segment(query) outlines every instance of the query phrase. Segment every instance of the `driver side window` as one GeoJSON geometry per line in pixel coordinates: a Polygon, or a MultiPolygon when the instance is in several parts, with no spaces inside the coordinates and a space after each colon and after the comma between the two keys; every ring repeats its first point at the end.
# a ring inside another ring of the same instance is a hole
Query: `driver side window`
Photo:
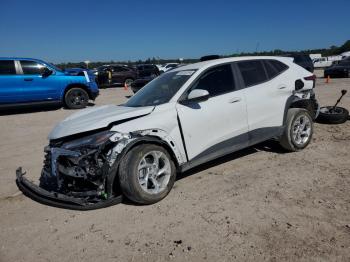
{"type": "Polygon", "coordinates": [[[210,97],[217,96],[226,93],[231,92],[235,90],[235,84],[232,71],[231,65],[227,64],[210,69],[201,76],[192,89],[199,89],[208,90],[210,97]]]}
{"type": "Polygon", "coordinates": [[[44,72],[45,66],[41,64],[34,61],[24,60],[22,60],[20,61],[23,72],[23,74],[28,75],[40,75],[44,72]]]}

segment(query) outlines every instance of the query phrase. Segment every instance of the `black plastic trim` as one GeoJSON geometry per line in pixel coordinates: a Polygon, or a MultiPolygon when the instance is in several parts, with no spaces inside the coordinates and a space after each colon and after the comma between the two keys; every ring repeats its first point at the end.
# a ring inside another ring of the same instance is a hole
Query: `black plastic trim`
{"type": "Polygon", "coordinates": [[[186,160],[189,161],[187,150],[185,141],[182,128],[181,122],[179,116],[180,115],[177,115],[177,119],[180,132],[181,138],[183,145],[186,157],[186,160]]]}
{"type": "Polygon", "coordinates": [[[267,140],[273,138],[278,137],[282,134],[284,130],[284,126],[273,127],[261,128],[242,134],[224,141],[209,148],[198,155],[180,167],[181,172],[183,172],[201,164],[202,164],[220,157],[240,150],[267,140]]]}
{"type": "Polygon", "coordinates": [[[16,183],[19,189],[27,196],[33,200],[42,204],[60,208],[75,210],[91,210],[103,208],[107,207],[121,203],[123,199],[122,195],[115,196],[106,200],[102,200],[99,202],[94,203],[90,203],[78,198],[71,197],[61,194],[47,191],[41,188],[37,185],[31,182],[24,177],[25,174],[21,167],[16,170],[16,183]]]}
{"type": "Polygon", "coordinates": [[[14,103],[10,103],[0,104],[0,108],[10,108],[8,109],[15,107],[28,106],[43,105],[47,105],[58,104],[56,105],[62,104],[62,101],[58,100],[52,100],[48,101],[32,102],[26,102],[14,103]]]}

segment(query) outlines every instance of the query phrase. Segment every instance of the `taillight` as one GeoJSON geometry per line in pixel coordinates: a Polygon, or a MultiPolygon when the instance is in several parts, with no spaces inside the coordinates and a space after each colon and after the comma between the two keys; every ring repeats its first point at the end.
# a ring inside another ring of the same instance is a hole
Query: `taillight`
{"type": "Polygon", "coordinates": [[[313,87],[311,88],[315,88],[316,79],[316,75],[313,74],[313,75],[306,77],[304,77],[304,80],[311,81],[313,81],[313,87]]]}
{"type": "Polygon", "coordinates": [[[313,81],[317,80],[316,79],[316,75],[310,75],[312,76],[304,77],[304,80],[313,81]]]}

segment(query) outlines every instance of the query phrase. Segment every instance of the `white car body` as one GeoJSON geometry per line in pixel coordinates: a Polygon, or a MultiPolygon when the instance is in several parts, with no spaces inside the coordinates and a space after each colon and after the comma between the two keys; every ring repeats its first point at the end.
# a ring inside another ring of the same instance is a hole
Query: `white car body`
{"type": "Polygon", "coordinates": [[[332,56],[328,57],[324,57],[316,58],[313,60],[314,67],[317,68],[323,68],[331,66],[335,61],[339,61],[343,58],[340,56],[332,56]]]}
{"type": "Polygon", "coordinates": [[[236,150],[277,135],[283,128],[283,121],[287,102],[290,97],[295,97],[295,79],[302,79],[305,85],[303,90],[312,90],[314,82],[303,80],[311,74],[301,67],[293,63],[289,58],[275,57],[242,57],[238,58],[228,58],[202,62],[185,66],[172,70],[172,72],[194,71],[192,75],[171,99],[168,103],[161,104],[156,106],[138,107],[133,108],[120,106],[104,106],[97,108],[87,109],[72,115],[58,125],[49,136],[50,140],[56,140],[63,137],[108,126],[109,124],[124,119],[137,118],[111,127],[111,130],[124,135],[135,131],[154,136],[166,141],[173,150],[180,166],[204,156],[198,163],[204,162],[209,159],[222,155],[220,143],[232,143],[231,150],[236,150]],[[205,71],[218,65],[249,60],[262,60],[271,59],[281,61],[289,67],[286,71],[269,81],[253,86],[210,98],[200,103],[200,110],[191,108],[178,102],[179,98],[194,81],[205,71]],[[159,129],[159,133],[147,133],[159,129]],[[252,141],[248,141],[248,136],[252,141]]]}
{"type": "Polygon", "coordinates": [[[230,153],[273,138],[278,139],[284,148],[295,151],[303,149],[310,142],[312,134],[312,117],[317,117],[318,105],[313,92],[316,77],[293,62],[290,58],[276,57],[238,57],[212,60],[179,67],[163,74],[149,83],[122,106],[109,105],[83,110],[72,115],[57,125],[49,135],[50,144],[45,149],[45,157],[40,189],[25,179],[21,167],[17,171],[17,184],[21,190],[39,201],[57,206],[76,209],[91,209],[104,207],[120,202],[119,184],[123,195],[136,202],[146,204],[154,203],[164,198],[171,189],[177,173],[230,153]]]}

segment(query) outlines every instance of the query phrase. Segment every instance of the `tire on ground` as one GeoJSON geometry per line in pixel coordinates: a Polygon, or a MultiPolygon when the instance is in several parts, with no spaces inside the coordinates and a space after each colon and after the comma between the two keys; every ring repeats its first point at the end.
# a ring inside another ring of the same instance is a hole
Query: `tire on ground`
{"type": "Polygon", "coordinates": [[[123,194],[130,200],[137,203],[142,204],[152,204],[157,202],[166,197],[172,188],[174,184],[176,177],[176,168],[174,163],[171,157],[167,151],[162,147],[157,145],[151,144],[141,144],[133,148],[125,155],[121,161],[119,168],[119,174],[120,184],[123,194]],[[171,173],[169,181],[165,189],[161,192],[157,194],[151,194],[144,191],[141,187],[138,181],[138,165],[142,158],[149,152],[156,150],[163,152],[169,160],[171,168],[171,173]]]}
{"type": "Polygon", "coordinates": [[[88,93],[83,89],[79,87],[75,87],[70,89],[66,92],[64,99],[65,106],[70,109],[79,109],[84,108],[88,105],[89,97],[88,93]]]}
{"type": "Polygon", "coordinates": [[[297,151],[304,149],[310,142],[313,134],[313,122],[312,118],[310,114],[307,110],[299,108],[290,108],[288,111],[285,129],[279,141],[281,146],[288,151],[294,152],[297,151]],[[308,139],[304,144],[300,145],[297,144],[294,140],[292,134],[293,131],[292,128],[294,122],[300,115],[304,115],[309,118],[309,119],[311,126],[311,131],[310,135],[308,139]]]}
{"type": "Polygon", "coordinates": [[[337,113],[329,113],[329,109],[333,108],[332,107],[332,106],[321,107],[317,120],[316,118],[317,122],[325,124],[341,124],[347,121],[349,116],[349,111],[346,109],[342,107],[336,107],[335,112],[337,113]],[[325,111],[321,110],[324,109],[325,109],[325,111]]]}

